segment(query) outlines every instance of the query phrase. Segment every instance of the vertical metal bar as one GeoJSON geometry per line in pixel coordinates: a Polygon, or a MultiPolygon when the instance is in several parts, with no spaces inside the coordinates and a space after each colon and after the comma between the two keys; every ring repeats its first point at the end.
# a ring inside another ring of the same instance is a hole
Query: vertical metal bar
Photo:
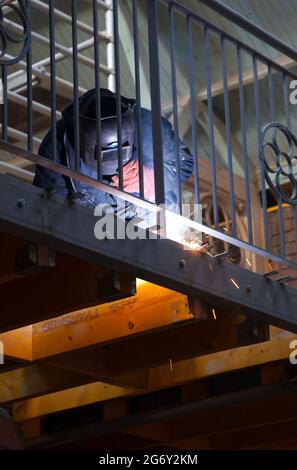
{"type": "Polygon", "coordinates": [[[136,101],[136,113],[137,135],[138,158],[139,174],[139,193],[141,198],[144,199],[144,187],[143,164],[143,154],[142,139],[141,116],[141,94],[140,83],[139,54],[139,42],[138,23],[137,2],[136,0],[132,0],[133,26],[134,55],[135,79],[136,101]]]}
{"type": "Polygon", "coordinates": [[[268,65],[268,91],[269,95],[270,111],[271,121],[275,122],[275,108],[274,89],[273,81],[272,66],[270,62],[268,65]]]}
{"type": "Polygon", "coordinates": [[[169,43],[170,47],[171,69],[171,81],[172,91],[173,111],[174,143],[175,150],[176,172],[176,191],[179,213],[182,214],[182,202],[181,179],[180,163],[179,152],[179,127],[178,120],[177,97],[176,67],[175,46],[175,41],[174,18],[174,8],[172,3],[170,3],[168,8],[169,16],[169,43]]]}
{"type": "Polygon", "coordinates": [[[237,45],[237,60],[239,87],[239,100],[240,110],[241,132],[242,143],[244,163],[244,176],[246,199],[247,220],[248,224],[248,240],[251,245],[253,244],[253,226],[251,204],[250,183],[249,168],[248,153],[247,146],[246,125],[245,108],[245,104],[243,82],[242,72],[241,53],[241,49],[239,45],[237,45]]]}
{"type": "Polygon", "coordinates": [[[290,130],[291,128],[291,124],[289,100],[289,94],[288,89],[289,91],[288,77],[286,72],[284,70],[282,77],[283,88],[284,102],[284,109],[286,120],[286,125],[290,130]]]}
{"type": "Polygon", "coordinates": [[[230,199],[231,214],[232,228],[232,235],[236,237],[237,233],[236,226],[236,215],[235,202],[234,185],[233,164],[232,157],[231,129],[230,114],[229,95],[227,73],[225,46],[224,37],[221,33],[220,37],[222,60],[222,70],[224,90],[224,106],[225,112],[226,134],[227,146],[228,168],[229,181],[230,199]]]}
{"type": "Polygon", "coordinates": [[[295,238],[296,250],[297,248],[297,206],[292,206],[292,209],[294,221],[295,238]]]}
{"type": "MultiPolygon", "coordinates": [[[[106,47],[106,51],[107,67],[113,72],[108,75],[108,90],[115,92],[116,87],[115,82],[115,74],[114,70],[115,66],[114,47],[113,41],[109,41],[106,47]]],[[[105,2],[108,7],[105,14],[105,25],[106,33],[112,38],[114,37],[113,16],[112,7],[113,9],[113,0],[105,0],[105,2]]]]}
{"type": "Polygon", "coordinates": [[[286,256],[285,243],[285,238],[284,234],[285,230],[284,225],[283,210],[282,205],[282,201],[281,197],[278,197],[278,202],[277,200],[278,206],[278,218],[279,222],[280,238],[280,253],[283,258],[287,257],[286,256]]]}
{"type": "Polygon", "coordinates": [[[95,90],[96,112],[96,140],[95,157],[97,161],[97,179],[100,180],[102,179],[102,175],[101,140],[101,112],[100,89],[100,72],[99,65],[100,61],[99,54],[99,34],[98,13],[98,9],[97,0],[93,0],[93,19],[94,41],[94,51],[95,73],[95,90]]]}
{"type": "Polygon", "coordinates": [[[50,91],[51,99],[51,142],[52,156],[54,161],[57,162],[57,137],[56,114],[56,85],[55,81],[56,77],[55,47],[55,11],[54,13],[55,5],[55,0],[50,0],[49,5],[49,25],[50,47],[50,83],[51,93],[50,91]]]}
{"type": "Polygon", "coordinates": [[[2,108],[2,139],[7,142],[8,136],[8,131],[7,133],[8,125],[8,104],[7,83],[7,66],[3,65],[2,66],[2,93],[3,91],[2,97],[3,101],[2,108]]]}
{"type": "Polygon", "coordinates": [[[148,14],[148,27],[149,57],[150,73],[151,95],[152,117],[153,149],[154,170],[155,184],[155,203],[158,205],[165,203],[164,170],[163,161],[162,131],[161,124],[161,108],[160,85],[159,55],[158,51],[157,10],[156,0],[147,0],[148,14]]]}
{"type": "Polygon", "coordinates": [[[134,52],[135,81],[136,97],[136,113],[137,135],[138,154],[139,176],[139,192],[142,199],[144,198],[144,187],[143,164],[143,155],[142,140],[141,117],[141,97],[140,80],[139,57],[139,48],[138,25],[138,21],[137,4],[136,0],[132,0],[133,20],[133,30],[134,52]]]}
{"type": "Polygon", "coordinates": [[[77,4],[76,0],[71,0],[72,26],[72,49],[73,53],[72,57],[73,63],[73,93],[74,115],[73,117],[74,121],[74,141],[75,163],[75,168],[78,172],[80,169],[80,149],[79,116],[79,89],[78,66],[78,54],[77,31],[77,4]]]}
{"type": "MultiPolygon", "coordinates": [[[[285,245],[284,222],[283,214],[282,200],[279,195],[277,198],[277,209],[278,219],[280,239],[280,254],[284,259],[286,255],[285,245]]],[[[272,121],[275,121],[275,107],[274,92],[272,72],[272,66],[270,63],[268,66],[268,75],[269,93],[270,113],[272,121]]],[[[285,81],[285,73],[283,73],[282,78],[284,101],[285,117],[286,115],[287,124],[288,126],[288,109],[287,104],[288,96],[286,88],[287,83],[285,81]]]]}
{"type": "Polygon", "coordinates": [[[33,116],[32,103],[33,99],[32,84],[32,55],[31,32],[31,1],[27,0],[26,4],[27,14],[29,19],[28,36],[29,47],[26,56],[26,63],[27,85],[27,147],[28,151],[33,151],[33,116]]]}
{"type": "Polygon", "coordinates": [[[118,165],[119,185],[119,189],[123,190],[124,186],[123,175],[122,145],[122,127],[121,104],[121,90],[120,69],[119,48],[118,11],[118,0],[113,0],[113,16],[114,38],[114,45],[115,67],[116,98],[117,120],[117,128],[118,150],[118,165]]]}
{"type": "MultiPolygon", "coordinates": [[[[189,78],[191,115],[191,122],[192,144],[192,152],[194,159],[194,199],[196,205],[200,204],[199,172],[198,159],[198,147],[196,127],[196,96],[194,79],[193,66],[193,44],[192,23],[190,15],[187,16],[188,40],[188,68],[189,78]]],[[[194,211],[195,216],[197,211],[194,211]]]]}
{"type": "Polygon", "coordinates": [[[253,73],[254,89],[255,101],[256,119],[256,123],[258,139],[258,147],[260,167],[261,190],[262,198],[262,203],[264,226],[265,250],[269,251],[270,247],[268,223],[267,202],[266,188],[265,181],[264,166],[264,162],[260,159],[261,145],[261,126],[260,103],[260,99],[258,78],[257,57],[255,53],[253,55],[253,73]]]}
{"type": "Polygon", "coordinates": [[[219,223],[218,200],[216,178],[216,167],[215,144],[214,136],[213,119],[212,94],[211,80],[210,57],[210,51],[208,33],[208,29],[207,25],[204,25],[204,48],[205,56],[206,74],[207,86],[208,108],[209,134],[210,148],[211,170],[212,185],[213,207],[214,225],[216,229],[219,229],[219,223]]]}

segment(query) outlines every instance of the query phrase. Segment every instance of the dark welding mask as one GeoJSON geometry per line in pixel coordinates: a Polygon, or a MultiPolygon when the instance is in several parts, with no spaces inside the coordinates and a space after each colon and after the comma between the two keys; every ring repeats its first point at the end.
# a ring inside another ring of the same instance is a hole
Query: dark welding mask
{"type": "MultiPolygon", "coordinates": [[[[117,123],[117,118],[115,106],[115,100],[113,100],[113,106],[101,102],[101,111],[102,115],[101,124],[101,163],[102,175],[109,176],[115,175],[119,173],[118,149],[121,145],[122,162],[123,166],[131,160],[133,148],[134,132],[134,118],[133,109],[130,104],[122,103],[121,108],[122,132],[118,142],[117,123]],[[112,115],[107,115],[109,113],[112,115]]],[[[97,152],[100,158],[100,154],[97,150],[96,127],[96,119],[84,115],[80,115],[80,139],[81,157],[88,167],[96,171],[97,169],[97,152]]]]}

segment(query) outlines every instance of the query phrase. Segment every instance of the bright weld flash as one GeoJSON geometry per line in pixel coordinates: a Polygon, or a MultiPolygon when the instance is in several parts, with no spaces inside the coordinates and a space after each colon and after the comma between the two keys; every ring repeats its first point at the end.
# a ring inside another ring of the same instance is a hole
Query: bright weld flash
{"type": "Polygon", "coordinates": [[[185,240],[182,242],[184,245],[184,246],[190,249],[194,250],[201,249],[202,247],[200,243],[195,241],[196,240],[191,240],[189,241],[185,240]]]}
{"type": "Polygon", "coordinates": [[[239,286],[233,278],[230,279],[230,280],[234,286],[238,289],[240,289],[240,287],[239,286]]]}
{"type": "Polygon", "coordinates": [[[217,318],[216,315],[215,310],[213,307],[212,310],[213,317],[216,321],[217,318]]]}
{"type": "Polygon", "coordinates": [[[180,215],[170,211],[165,210],[165,217],[166,237],[171,240],[177,242],[181,244],[186,248],[193,250],[201,250],[202,246],[202,234],[200,230],[198,230],[197,223],[192,220],[180,215]]]}

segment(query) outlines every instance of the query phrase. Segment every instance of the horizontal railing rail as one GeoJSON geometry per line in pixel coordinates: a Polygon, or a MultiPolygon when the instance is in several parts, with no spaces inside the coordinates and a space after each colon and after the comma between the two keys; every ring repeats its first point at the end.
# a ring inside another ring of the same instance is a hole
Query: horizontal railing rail
{"type": "MultiPolygon", "coordinates": [[[[105,175],[102,166],[102,106],[100,88],[108,88],[114,92],[115,103],[117,142],[122,142],[124,119],[121,112],[123,89],[129,89],[129,75],[123,66],[124,34],[121,29],[124,15],[117,0],[91,0],[84,4],[71,0],[71,10],[59,11],[53,0],[46,3],[36,0],[0,1],[2,13],[0,24],[2,44],[0,63],[2,70],[3,97],[0,148],[11,155],[21,157],[63,177],[71,199],[83,204],[88,187],[154,213],[160,213],[163,206],[185,218],[184,205],[191,204],[189,227],[203,233],[203,247],[212,257],[223,255],[247,268],[257,269],[257,255],[292,268],[297,269],[297,140],[294,133],[297,123],[296,104],[289,98],[297,76],[279,56],[268,57],[267,46],[291,59],[290,68],[297,62],[297,51],[217,0],[197,0],[260,41],[260,51],[248,44],[248,36],[236,37],[212,24],[207,17],[189,9],[179,2],[167,0],[130,1],[128,10],[133,54],[132,81],[129,98],[134,97],[133,120],[135,127],[133,144],[134,180],[132,191],[127,170],[130,166],[124,159],[125,149],[117,145],[117,175],[105,175]],[[94,158],[96,167],[93,172],[85,169],[80,97],[87,89],[94,89],[93,97],[96,119],[94,158]],[[73,104],[73,161],[69,162],[66,146],[67,133],[61,137],[57,122],[61,119],[65,101],[73,104]],[[49,130],[50,157],[36,149],[49,130]],[[144,108],[149,108],[150,137],[144,124],[144,108]],[[40,22],[37,12],[42,16],[48,35],[39,30],[40,22]],[[143,106],[145,85],[149,87],[149,103],[143,106]],[[147,60],[148,77],[142,76],[144,56],[147,60]],[[65,37],[70,44],[62,44],[61,28],[65,28],[65,37]],[[15,114],[15,102],[21,107],[20,120],[15,114]],[[270,206],[276,206],[275,219],[271,218],[270,206]],[[50,56],[43,58],[39,56],[47,49],[50,56]],[[66,65],[62,74],[59,65],[61,61],[66,65]],[[66,159],[60,155],[65,146],[66,159]],[[200,219],[197,213],[196,207],[201,207],[200,219]],[[148,185],[153,195],[147,196],[148,185]],[[168,147],[165,138],[171,139],[168,147]]],[[[62,189],[48,187],[49,194],[62,189]]]]}

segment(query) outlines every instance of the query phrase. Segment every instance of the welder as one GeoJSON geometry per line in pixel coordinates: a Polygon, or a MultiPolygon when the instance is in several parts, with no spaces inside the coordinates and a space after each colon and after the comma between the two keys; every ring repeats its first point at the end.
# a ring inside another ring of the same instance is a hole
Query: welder
{"type": "MultiPolygon", "coordinates": [[[[139,196],[139,160],[136,111],[136,103],[134,99],[129,99],[121,96],[121,117],[122,125],[121,142],[118,141],[116,95],[107,89],[100,89],[101,127],[101,181],[116,188],[119,186],[118,146],[122,146],[123,190],[128,193],[139,196]]],[[[33,184],[63,196],[79,195],[78,200],[80,204],[90,207],[95,207],[100,204],[116,207],[116,198],[111,194],[39,165],[37,165],[33,184]]],[[[98,169],[96,142],[96,92],[93,88],[79,98],[80,158],[80,166],[79,171],[85,175],[98,179],[98,169]]],[[[177,201],[176,193],[177,181],[177,167],[175,147],[175,135],[171,125],[168,120],[162,117],[162,133],[164,170],[165,202],[167,206],[173,206],[177,201]]],[[[142,107],[140,123],[141,130],[144,197],[147,201],[155,202],[155,194],[152,127],[152,112],[142,107]]],[[[62,113],[62,118],[57,124],[57,162],[62,164],[74,170],[76,161],[74,147],[74,106],[72,102],[62,113]]],[[[193,157],[188,148],[178,139],[178,153],[180,172],[180,183],[184,182],[193,174],[193,157]]],[[[52,159],[51,131],[49,131],[43,140],[38,153],[45,158],[52,159]]]]}

